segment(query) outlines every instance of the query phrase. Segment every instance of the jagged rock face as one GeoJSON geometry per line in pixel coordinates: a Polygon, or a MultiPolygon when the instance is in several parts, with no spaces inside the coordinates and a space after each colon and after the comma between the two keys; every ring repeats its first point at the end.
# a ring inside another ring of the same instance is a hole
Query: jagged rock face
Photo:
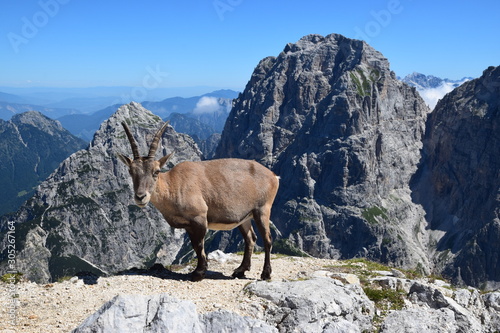
{"type": "Polygon", "coordinates": [[[15,210],[32,195],[36,186],[48,176],[66,158],[73,153],[85,147],[87,143],[75,137],[63,128],[59,122],[50,119],[38,112],[31,111],[14,115],[10,121],[0,120],[0,166],[0,186],[2,193],[0,204],[0,215],[15,210]]]}
{"type": "Polygon", "coordinates": [[[386,58],[362,41],[352,40],[339,35],[319,36],[310,34],[295,44],[288,44],[280,55],[263,59],[256,68],[245,90],[236,101],[226,124],[216,156],[256,159],[270,168],[281,177],[280,188],[273,210],[273,223],[298,247],[317,257],[350,257],[361,255],[404,266],[428,265],[421,238],[425,223],[422,210],[412,204],[408,184],[420,158],[421,141],[428,109],[416,90],[397,80],[386,58]]]}
{"type": "Polygon", "coordinates": [[[413,182],[415,201],[422,204],[425,208],[431,232],[429,243],[435,245],[433,249],[436,263],[457,281],[484,287],[484,282],[490,281],[490,287],[498,287],[500,272],[500,250],[497,245],[500,240],[500,199],[499,195],[500,183],[500,108],[500,67],[490,67],[477,79],[465,83],[444,97],[438,104],[428,120],[423,152],[424,158],[421,166],[413,182]]]}
{"type": "MultiPolygon", "coordinates": [[[[3,218],[1,226],[4,231],[8,220],[16,222],[17,269],[32,281],[45,282],[84,271],[89,271],[97,274],[114,273],[134,267],[140,267],[157,262],[168,264],[172,262],[184,240],[183,232],[172,230],[158,211],[151,205],[142,210],[133,203],[133,186],[126,166],[117,159],[116,152],[131,155],[131,149],[121,124],[125,120],[132,129],[142,154],[147,154],[149,142],[163,121],[138,104],[132,103],[121,107],[97,131],[89,148],[76,152],[63,162],[46,181],[41,184],[35,194],[15,215],[3,218]]],[[[193,140],[186,135],[178,134],[170,126],[165,133],[157,153],[158,158],[169,152],[176,151],[170,163],[186,160],[199,160],[201,155],[193,140]]],[[[6,271],[6,240],[2,244],[1,270],[6,271]]]]}
{"type": "Polygon", "coordinates": [[[214,157],[215,151],[220,141],[221,136],[222,135],[218,133],[214,133],[204,141],[198,143],[198,145],[203,154],[206,159],[211,159],[214,157]]]}

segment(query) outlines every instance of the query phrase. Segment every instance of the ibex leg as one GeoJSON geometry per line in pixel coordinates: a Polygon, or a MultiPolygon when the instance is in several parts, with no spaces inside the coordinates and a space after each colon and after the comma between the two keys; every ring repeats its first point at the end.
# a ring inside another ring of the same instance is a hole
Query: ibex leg
{"type": "Polygon", "coordinates": [[[190,238],[191,242],[193,248],[196,253],[198,262],[196,269],[192,272],[191,279],[194,281],[198,281],[202,280],[205,276],[206,270],[207,272],[208,265],[204,248],[204,239],[207,229],[202,226],[198,226],[187,229],[188,234],[190,238]]]}
{"type": "Polygon", "coordinates": [[[251,266],[251,257],[253,253],[254,247],[256,240],[256,235],[252,228],[251,219],[242,224],[238,227],[245,241],[245,248],[243,260],[240,266],[233,272],[232,276],[238,278],[242,278],[245,276],[245,272],[250,270],[251,266]]]}
{"type": "Polygon", "coordinates": [[[271,272],[272,272],[270,260],[270,255],[272,247],[272,239],[270,231],[270,207],[265,206],[255,211],[254,212],[253,216],[260,233],[263,239],[265,255],[265,260],[263,270],[261,276],[261,280],[269,280],[271,277],[271,272]]]}

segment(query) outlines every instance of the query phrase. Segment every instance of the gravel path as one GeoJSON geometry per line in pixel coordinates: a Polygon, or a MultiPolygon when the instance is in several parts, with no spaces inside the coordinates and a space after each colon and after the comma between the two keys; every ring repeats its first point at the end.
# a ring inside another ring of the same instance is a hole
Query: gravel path
{"type": "MultiPolygon", "coordinates": [[[[64,282],[41,285],[29,282],[23,282],[16,285],[19,296],[19,306],[17,310],[17,326],[11,327],[4,318],[8,317],[7,308],[3,306],[1,312],[0,333],[29,332],[44,333],[69,332],[81,323],[84,319],[97,310],[107,301],[119,294],[149,294],[166,293],[177,298],[194,302],[199,313],[214,311],[220,308],[235,312],[241,315],[251,315],[255,302],[255,297],[244,293],[243,289],[247,284],[259,278],[263,264],[264,254],[257,254],[253,256],[251,272],[247,272],[247,279],[234,279],[230,277],[233,271],[241,262],[243,256],[234,254],[223,254],[209,261],[209,271],[206,278],[199,282],[188,281],[188,273],[193,267],[183,267],[173,272],[163,270],[144,275],[139,272],[122,275],[100,278],[92,284],[85,284],[83,280],[75,277],[64,282]]],[[[273,255],[271,260],[273,271],[272,280],[294,280],[304,278],[325,267],[338,264],[335,260],[289,257],[273,255]]],[[[3,292],[1,304],[6,304],[7,300],[3,292]]],[[[2,282],[2,291],[8,286],[2,282]]]]}

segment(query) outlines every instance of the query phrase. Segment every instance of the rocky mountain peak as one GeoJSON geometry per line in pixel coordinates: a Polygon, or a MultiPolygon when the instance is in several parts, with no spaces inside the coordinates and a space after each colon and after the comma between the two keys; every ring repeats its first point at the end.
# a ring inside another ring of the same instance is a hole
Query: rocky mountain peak
{"type": "MultiPolygon", "coordinates": [[[[500,95],[500,66],[495,67],[491,66],[483,72],[481,77],[477,79],[474,83],[476,88],[475,92],[475,96],[478,100],[480,102],[488,105],[487,109],[483,116],[492,117],[498,116],[498,107],[500,103],[500,99],[498,98],[500,95]]],[[[484,109],[483,105],[480,109],[484,109]]]]}
{"type": "Polygon", "coordinates": [[[414,72],[413,73],[406,76],[403,80],[403,82],[405,82],[409,84],[410,85],[417,87],[417,89],[421,89],[434,88],[438,87],[443,83],[443,79],[437,77],[432,75],[425,75],[420,73],[414,72]]]}
{"type": "Polygon", "coordinates": [[[44,132],[51,134],[49,135],[54,135],[54,133],[59,132],[65,131],[64,129],[58,121],[55,121],[47,117],[36,111],[30,111],[14,115],[11,119],[12,123],[19,124],[29,125],[39,129],[44,132]]]}
{"type": "Polygon", "coordinates": [[[236,157],[256,159],[274,170],[281,178],[281,187],[275,202],[273,220],[294,246],[311,254],[324,257],[349,257],[358,255],[413,265],[419,261],[423,267],[429,267],[421,247],[411,230],[420,230],[421,221],[416,213],[408,222],[408,233],[395,230],[397,222],[408,214],[410,202],[408,183],[420,158],[421,140],[428,109],[415,90],[397,80],[384,56],[365,43],[334,34],[324,37],[317,35],[306,36],[295,44],[288,44],[278,56],[263,59],[256,68],[245,90],[235,102],[226,124],[217,153],[217,157],[236,157]],[[400,255],[391,258],[389,254],[397,248],[400,255]]]}
{"type": "MultiPolygon", "coordinates": [[[[337,34],[333,34],[325,37],[318,35],[309,35],[294,44],[288,44],[278,57],[267,57],[258,64],[244,92],[236,101],[233,110],[240,113],[244,110],[258,109],[258,114],[263,113],[268,118],[257,131],[241,132],[240,136],[232,138],[230,145],[223,142],[219,149],[218,156],[231,155],[233,150],[238,150],[238,155],[256,158],[272,165],[278,157],[279,152],[283,150],[282,146],[298,133],[308,115],[316,114],[316,109],[326,107],[318,103],[330,103],[331,98],[338,93],[344,92],[348,85],[352,86],[354,93],[358,93],[361,99],[370,94],[371,84],[381,79],[380,75],[391,76],[387,59],[365,43],[361,41],[349,39],[337,34]],[[274,124],[279,133],[274,135],[273,140],[259,143],[258,137],[265,130],[268,123],[274,124]],[[248,143],[243,135],[250,135],[248,143]],[[271,144],[277,148],[273,150],[271,144]]],[[[225,127],[231,130],[234,126],[230,118],[225,127]]],[[[247,120],[247,123],[256,124],[255,117],[247,120]]]]}
{"type": "Polygon", "coordinates": [[[109,118],[101,124],[100,128],[96,132],[91,142],[90,146],[95,148],[106,149],[111,154],[116,153],[118,148],[125,148],[124,153],[130,152],[130,147],[127,147],[128,141],[122,139],[126,138],[121,123],[126,122],[131,129],[138,142],[140,152],[144,154],[147,152],[149,140],[145,137],[145,133],[153,132],[152,137],[157,128],[155,127],[163,120],[146,109],[141,104],[134,102],[122,106],[109,118]],[[133,121],[133,126],[131,125],[133,121]]]}
{"type": "Polygon", "coordinates": [[[314,34],[301,38],[298,42],[286,44],[282,54],[286,55],[297,54],[297,53],[323,55],[325,56],[329,54],[334,53],[342,59],[336,58],[337,63],[344,62],[346,66],[355,65],[361,61],[368,62],[371,66],[384,66],[388,68],[388,62],[386,58],[363,41],[350,39],[338,34],[332,34],[325,36],[314,34]]]}
{"type": "Polygon", "coordinates": [[[38,112],[31,111],[15,115],[8,121],[0,120],[0,158],[3,162],[0,168],[0,186],[2,193],[0,204],[0,215],[16,210],[26,200],[32,195],[37,185],[41,182],[66,158],[74,152],[86,146],[85,142],[73,136],[61,126],[59,122],[50,119],[38,112]]]}

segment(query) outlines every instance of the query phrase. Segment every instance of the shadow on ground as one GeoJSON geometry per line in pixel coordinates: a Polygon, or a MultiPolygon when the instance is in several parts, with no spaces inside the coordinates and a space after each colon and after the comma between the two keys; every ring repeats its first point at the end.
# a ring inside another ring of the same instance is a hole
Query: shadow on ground
{"type": "MultiPolygon", "coordinates": [[[[134,268],[124,271],[118,273],[115,275],[136,275],[149,276],[162,279],[182,281],[191,281],[191,273],[181,273],[170,270],[166,268],[160,264],[156,264],[148,269],[144,269],[134,268]]],[[[98,279],[102,277],[90,272],[82,272],[77,274],[78,278],[82,280],[85,284],[90,285],[97,284],[98,279]]],[[[208,270],[205,275],[205,279],[218,280],[228,280],[235,279],[231,276],[227,276],[219,272],[212,271],[208,270]]]]}

